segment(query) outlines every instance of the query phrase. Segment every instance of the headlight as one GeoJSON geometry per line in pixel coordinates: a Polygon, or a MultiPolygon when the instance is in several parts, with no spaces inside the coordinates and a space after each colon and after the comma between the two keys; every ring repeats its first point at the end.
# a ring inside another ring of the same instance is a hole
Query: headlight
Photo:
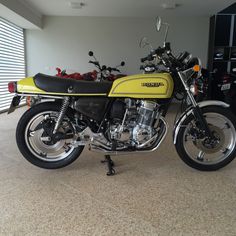
{"type": "Polygon", "coordinates": [[[191,85],[190,88],[191,93],[195,96],[198,94],[198,89],[196,85],[191,85]]]}

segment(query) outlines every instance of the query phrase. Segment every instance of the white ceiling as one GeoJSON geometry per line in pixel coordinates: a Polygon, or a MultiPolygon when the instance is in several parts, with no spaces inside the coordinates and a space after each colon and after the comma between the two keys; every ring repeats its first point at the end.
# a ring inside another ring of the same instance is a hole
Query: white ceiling
{"type": "Polygon", "coordinates": [[[32,8],[44,15],[65,16],[100,16],[123,17],[154,17],[158,15],[165,16],[165,15],[180,16],[209,16],[214,14],[222,10],[235,2],[236,1],[230,0],[23,0],[32,8]],[[164,10],[160,5],[167,2],[174,2],[180,6],[175,9],[171,10],[164,10]],[[86,4],[85,8],[79,9],[73,9],[69,7],[69,2],[82,2],[86,4]]]}

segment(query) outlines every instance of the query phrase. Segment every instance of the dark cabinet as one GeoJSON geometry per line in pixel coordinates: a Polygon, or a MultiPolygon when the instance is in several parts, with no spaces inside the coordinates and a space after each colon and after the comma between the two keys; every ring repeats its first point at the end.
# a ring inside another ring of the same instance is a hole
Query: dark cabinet
{"type": "Polygon", "coordinates": [[[233,46],[236,46],[236,17],[234,17],[234,23],[233,36],[233,46]]]}
{"type": "Polygon", "coordinates": [[[235,15],[216,15],[211,17],[210,22],[210,33],[209,40],[208,63],[208,69],[211,71],[217,70],[223,73],[230,73],[231,62],[236,62],[236,19],[235,15]]]}
{"type": "Polygon", "coordinates": [[[224,80],[226,74],[232,73],[236,75],[236,15],[232,14],[218,14],[211,17],[210,20],[209,46],[208,53],[208,69],[210,72],[214,72],[209,82],[209,88],[210,88],[208,96],[213,99],[218,99],[222,100],[220,96],[221,92],[218,88],[218,84],[221,84],[224,80]]]}
{"type": "Polygon", "coordinates": [[[231,15],[218,15],[216,16],[215,29],[215,46],[229,46],[230,42],[230,38],[231,22],[231,15]]]}

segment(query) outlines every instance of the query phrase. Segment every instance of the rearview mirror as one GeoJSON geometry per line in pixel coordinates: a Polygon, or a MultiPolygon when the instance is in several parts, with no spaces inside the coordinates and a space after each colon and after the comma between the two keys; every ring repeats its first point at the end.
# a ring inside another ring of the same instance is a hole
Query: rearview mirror
{"type": "Polygon", "coordinates": [[[156,30],[159,32],[161,28],[162,22],[161,16],[160,18],[159,15],[156,19],[156,30]]]}

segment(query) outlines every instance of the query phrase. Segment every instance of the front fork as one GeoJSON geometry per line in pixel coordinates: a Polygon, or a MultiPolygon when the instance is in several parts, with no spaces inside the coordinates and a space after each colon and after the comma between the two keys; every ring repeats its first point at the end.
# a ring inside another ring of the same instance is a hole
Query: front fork
{"type": "Polygon", "coordinates": [[[189,87],[185,81],[186,81],[185,78],[186,77],[183,73],[179,71],[178,74],[184,87],[187,94],[191,102],[193,107],[193,111],[195,118],[196,118],[198,122],[199,120],[200,128],[204,130],[206,135],[211,138],[214,138],[211,132],[208,124],[204,116],[193,95],[189,87]]]}

